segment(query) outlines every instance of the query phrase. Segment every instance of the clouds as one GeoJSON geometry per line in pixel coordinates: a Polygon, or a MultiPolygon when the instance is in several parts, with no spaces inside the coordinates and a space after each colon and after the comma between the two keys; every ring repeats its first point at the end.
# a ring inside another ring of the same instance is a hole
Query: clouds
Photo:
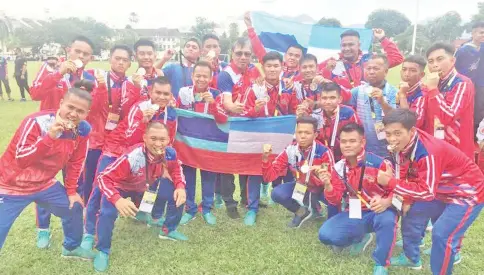
{"type": "MultiPolygon", "coordinates": [[[[152,28],[163,27],[178,28],[192,25],[195,21],[195,17],[200,16],[206,17],[216,22],[224,22],[229,17],[237,17],[241,15],[247,10],[262,10],[277,15],[292,15],[307,14],[317,20],[323,17],[336,17],[345,25],[357,24],[366,22],[367,17],[370,12],[379,8],[400,10],[412,20],[415,18],[415,0],[402,1],[398,0],[348,0],[344,1],[330,0],[242,0],[238,1],[218,0],[185,0],[181,1],[151,0],[136,0],[127,5],[122,5],[120,1],[109,0],[105,1],[93,0],[83,0],[75,4],[71,1],[45,0],[41,1],[35,0],[26,0],[24,1],[10,1],[6,10],[7,15],[12,15],[16,17],[28,17],[41,19],[46,17],[45,8],[49,9],[51,16],[58,17],[72,16],[87,17],[92,17],[107,24],[112,27],[124,27],[128,22],[129,12],[135,12],[141,17],[137,27],[144,28],[152,28]]],[[[449,0],[436,1],[432,0],[420,0],[420,19],[438,16],[448,11],[454,10],[460,13],[464,20],[468,20],[473,13],[477,11],[477,0],[461,0],[457,2],[449,0]]]]}

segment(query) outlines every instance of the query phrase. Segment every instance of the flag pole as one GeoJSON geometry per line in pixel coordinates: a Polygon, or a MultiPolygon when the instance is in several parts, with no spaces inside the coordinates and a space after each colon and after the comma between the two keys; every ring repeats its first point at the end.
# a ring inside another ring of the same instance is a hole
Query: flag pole
{"type": "Polygon", "coordinates": [[[412,49],[411,51],[412,55],[415,54],[416,39],[417,33],[417,28],[419,13],[419,0],[415,0],[416,2],[416,11],[414,23],[413,35],[412,42],[412,49]]]}

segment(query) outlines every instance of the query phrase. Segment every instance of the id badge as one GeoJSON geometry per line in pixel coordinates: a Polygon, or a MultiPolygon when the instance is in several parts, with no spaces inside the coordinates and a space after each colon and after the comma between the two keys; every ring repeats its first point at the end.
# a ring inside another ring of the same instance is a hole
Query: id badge
{"type": "Polygon", "coordinates": [[[349,201],[349,218],[352,219],[362,219],[362,208],[360,200],[357,198],[350,198],[349,201]]]}
{"type": "Polygon", "coordinates": [[[119,114],[111,113],[111,111],[108,115],[105,127],[106,130],[113,130],[117,127],[119,120],[120,117],[119,114]]]}
{"type": "Polygon", "coordinates": [[[434,137],[438,139],[444,140],[445,136],[445,130],[444,126],[437,117],[436,119],[435,117],[434,122],[434,137]]]}
{"type": "Polygon", "coordinates": [[[297,201],[300,205],[304,205],[304,197],[307,190],[307,186],[304,185],[299,183],[296,183],[296,184],[293,191],[292,198],[297,201]]]}
{"type": "Polygon", "coordinates": [[[399,196],[394,194],[392,200],[392,205],[399,211],[403,210],[402,209],[403,201],[403,197],[399,196]]]}
{"type": "Polygon", "coordinates": [[[139,209],[141,211],[146,213],[151,214],[156,200],[157,194],[154,192],[150,191],[146,191],[143,196],[139,209]]]}
{"type": "Polygon", "coordinates": [[[384,126],[382,122],[383,121],[377,121],[375,124],[375,131],[377,135],[377,139],[380,140],[385,140],[386,138],[386,134],[384,130],[384,126]]]}

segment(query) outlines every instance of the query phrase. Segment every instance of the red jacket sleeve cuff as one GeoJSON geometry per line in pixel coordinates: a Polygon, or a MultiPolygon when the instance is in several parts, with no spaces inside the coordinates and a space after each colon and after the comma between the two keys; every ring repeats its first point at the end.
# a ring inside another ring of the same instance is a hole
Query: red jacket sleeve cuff
{"type": "Polygon", "coordinates": [[[184,189],[186,188],[186,184],[182,182],[180,182],[176,184],[175,189],[184,189]]]}
{"type": "Polygon", "coordinates": [[[114,194],[109,200],[114,206],[115,204],[121,197],[121,195],[119,194],[114,194]]]}

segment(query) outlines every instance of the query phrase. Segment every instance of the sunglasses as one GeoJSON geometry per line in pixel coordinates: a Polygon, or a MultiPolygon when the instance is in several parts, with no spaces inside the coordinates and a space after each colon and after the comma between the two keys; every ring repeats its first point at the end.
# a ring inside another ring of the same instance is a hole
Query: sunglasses
{"type": "Polygon", "coordinates": [[[238,52],[234,52],[235,56],[240,57],[242,57],[243,54],[245,57],[251,57],[252,53],[251,52],[247,52],[237,51],[238,52]]]}

